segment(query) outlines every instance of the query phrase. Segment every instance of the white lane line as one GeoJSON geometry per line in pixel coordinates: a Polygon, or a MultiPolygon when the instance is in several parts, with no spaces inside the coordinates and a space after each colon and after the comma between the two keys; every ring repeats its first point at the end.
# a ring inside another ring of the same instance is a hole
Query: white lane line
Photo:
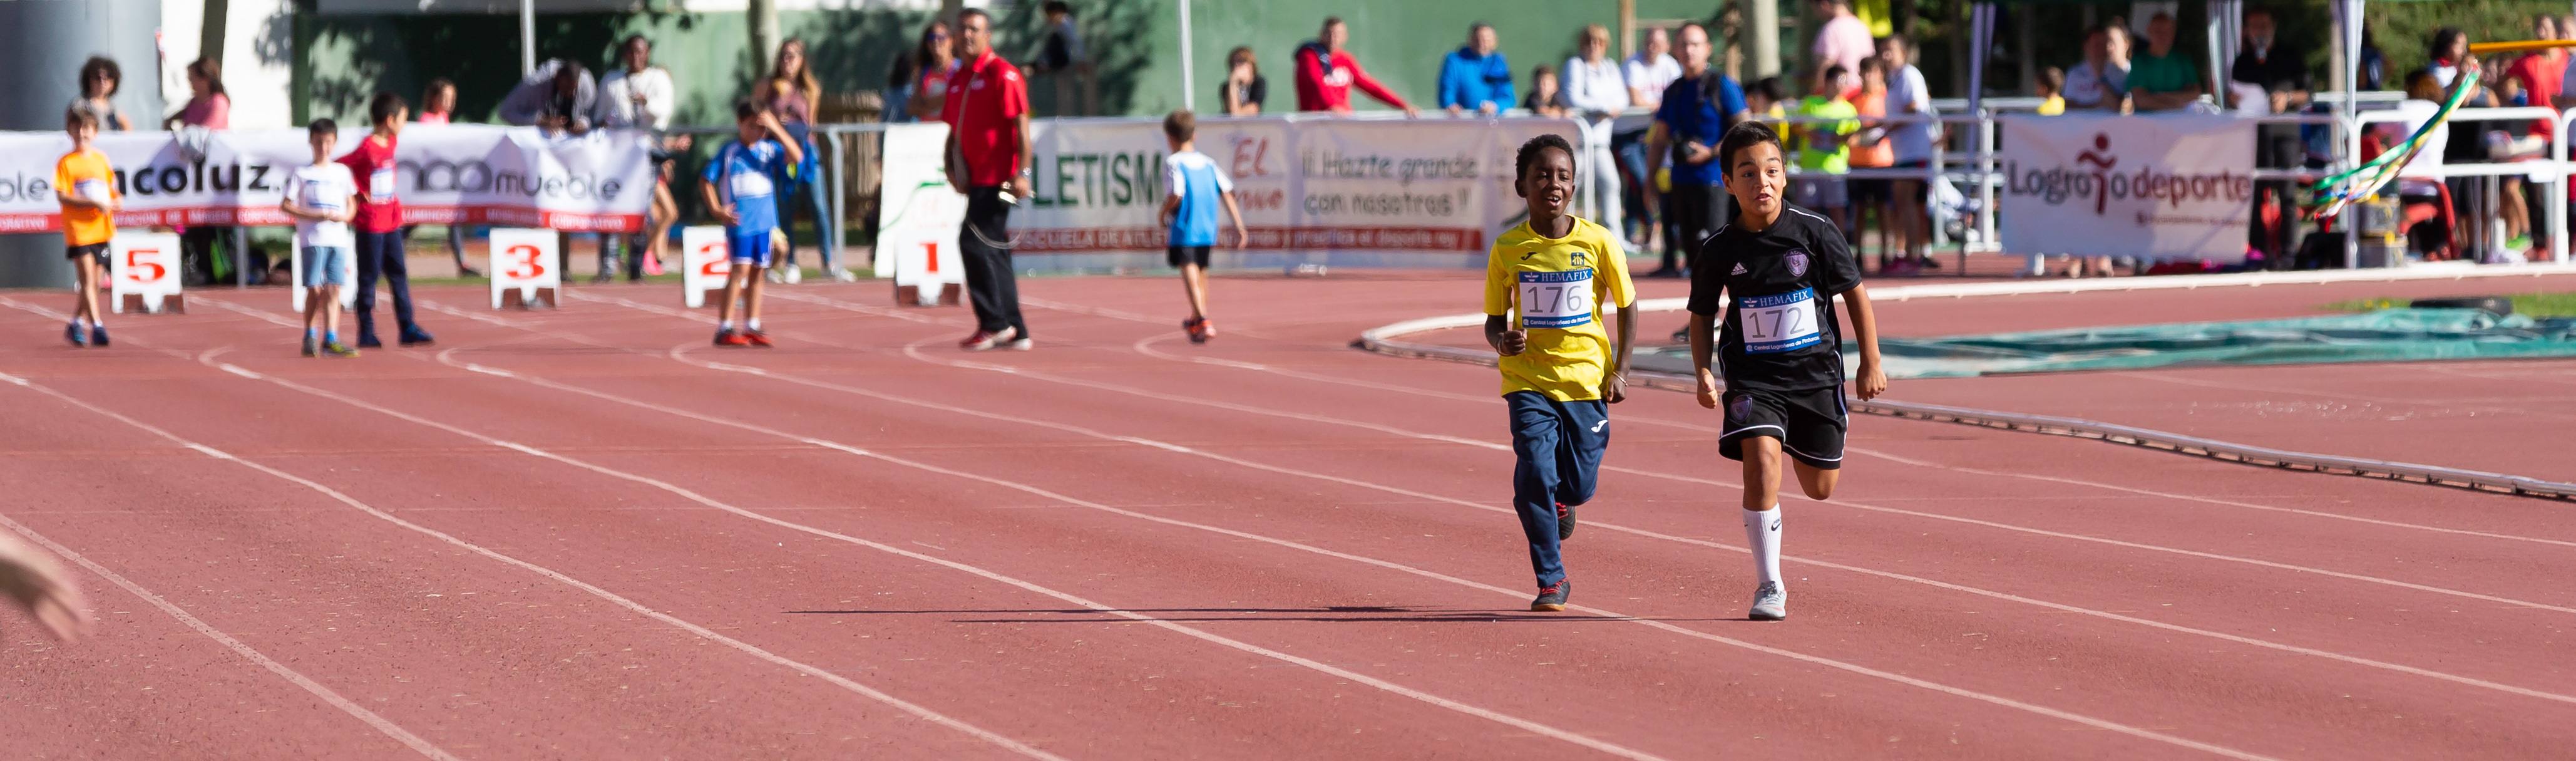
{"type": "MultiPolygon", "coordinates": [[[[0,524],[112,583],[237,654],[428,758],[455,761],[455,756],[376,713],[352,701],[209,624],[157,594],[114,571],[6,516],[0,516],[0,524]]],[[[0,373],[0,381],[41,393],[78,407],[140,426],[137,422],[41,384],[0,373]]],[[[187,447],[207,452],[193,444],[169,437],[187,447]]]]}
{"type": "MultiPolygon", "coordinates": [[[[2069,533],[1991,521],[1895,508],[1845,500],[1833,500],[1817,504],[1973,525],[2021,533],[2307,573],[2521,607],[2576,614],[2576,607],[2568,607],[2370,576],[2252,558],[2069,533]]],[[[1509,452],[1509,445],[1460,437],[1418,432],[1369,422],[1265,408],[1059,376],[1032,370],[1013,368],[1006,373],[1021,378],[1272,417],[1358,428],[1402,437],[1509,452]]],[[[1692,484],[1736,488],[1737,483],[1648,470],[1604,465],[1603,470],[1692,484]]],[[[906,355],[927,363],[972,369],[988,369],[977,365],[930,358],[920,352],[920,341],[906,347],[906,355]]],[[[906,399],[905,403],[922,404],[926,402],[906,399]]],[[[1370,484],[1370,488],[1391,489],[1370,484]]]]}
{"type": "MultiPolygon", "coordinates": [[[[1401,564],[1252,533],[1147,514],[1080,499],[1027,484],[912,462],[836,442],[632,399],[535,376],[455,361],[452,348],[437,355],[440,362],[477,372],[498,373],[536,385],[695,420],[803,442],[820,447],[1008,488],[1072,505],[1163,524],[1195,529],[1375,566],[1517,598],[1526,593],[1401,564]]],[[[2245,752],[2100,719],[1830,659],[1739,640],[1579,604],[1571,609],[1602,617],[1640,624],[1688,637],[1729,645],[2063,720],[2233,758],[2261,758],[2245,752]]],[[[667,352],[672,358],[697,366],[766,377],[975,416],[1059,429],[1216,459],[1253,468],[1353,484],[1359,483],[1336,477],[1242,461],[1163,442],[1104,434],[1073,426],[1015,418],[903,398],[741,366],[701,362],[684,357],[683,351],[696,345],[686,343],[667,352]]],[[[1389,489],[1423,499],[1501,512],[1507,511],[1439,496],[1389,489]]],[[[1743,552],[1739,548],[1627,528],[1631,533],[1743,552]]],[[[1911,578],[1854,568],[1850,570],[1899,578],[1911,578]]],[[[697,319],[703,316],[674,311],[678,315],[697,319]]]]}
{"type": "MultiPolygon", "coordinates": [[[[2410,523],[2211,497],[2173,493],[2067,477],[1982,469],[1922,460],[1864,447],[1848,447],[1848,451],[1911,466],[2094,488],[2142,495],[2413,530],[2569,547],[2576,547],[2576,541],[2569,541],[2410,523]]],[[[1169,337],[1155,334],[1132,343],[1132,351],[1162,359],[1256,371],[1271,375],[1500,407],[1502,401],[1496,396],[1476,396],[1304,372],[1273,366],[1170,354],[1150,346],[1169,337]]],[[[1643,416],[1620,417],[1622,423],[1652,425],[1715,435],[1718,428],[1643,416]]]]}
{"type": "MultiPolygon", "coordinates": [[[[554,570],[482,547],[441,531],[405,520],[358,500],[329,486],[195,442],[138,420],[20,379],[0,374],[0,380],[39,390],[85,409],[155,435],[212,458],[231,462],[302,486],[379,519],[497,561],[528,570],[640,614],[777,665],[787,667],[927,720],[956,730],[1030,758],[1063,761],[1061,757],[980,728],[820,668],[796,661],[646,606],[605,589],[554,570]]],[[[257,373],[225,363],[221,370],[249,379],[279,382],[257,373]]],[[[196,360],[209,364],[224,349],[214,349],[200,354],[196,360]]],[[[0,304],[26,310],[25,306],[0,298],[0,304]]],[[[451,758],[440,752],[436,757],[451,758]]]]}
{"type": "MultiPolygon", "coordinates": [[[[2212,638],[2558,702],[2576,703],[2576,697],[2351,655],[2182,626],[1902,574],[1792,556],[1784,558],[1800,562],[2156,628],[2212,638]]],[[[1511,512],[1493,506],[1311,472],[1246,461],[1166,442],[1111,434],[1081,427],[1024,419],[816,381],[750,367],[689,359],[675,348],[672,358],[712,369],[753,374],[789,382],[955,413],[1049,428],[1091,437],[1132,443],[1268,471],[1328,481],[1501,513],[1511,512]]],[[[1248,406],[1063,377],[1017,368],[995,370],[1019,377],[1171,401],[1179,401],[1235,411],[1354,427],[1423,440],[1508,451],[1508,445],[1450,436],[1423,433],[1371,423],[1248,406]]],[[[1996,528],[2248,563],[2467,597],[2523,607],[2534,607],[2576,613],[2575,609],[2307,567],[2083,536],[1844,501],[1824,503],[1918,517],[1965,521],[1996,528]]],[[[1612,524],[1591,523],[1610,530],[1700,546],[1745,552],[1743,548],[1612,524]]],[[[1734,487],[1732,483],[1649,471],[1605,466],[1609,470],[1704,485],[1734,487]]],[[[922,354],[919,341],[905,347],[905,354],[923,362],[977,369],[996,369],[986,363],[938,360],[922,354]]]]}
{"type": "MultiPolygon", "coordinates": [[[[622,480],[654,487],[698,504],[778,527],[844,542],[970,574],[1100,612],[1144,623],[1200,640],[1295,665],[1425,703],[1616,756],[1644,761],[1660,757],[1577,733],[1435,695],[1347,669],[1225,637],[1155,617],[1120,609],[979,567],[778,518],[723,502],[665,481],[587,462],[521,443],[491,437],[473,431],[223,363],[219,369],[317,397],[622,480]]],[[[965,473],[849,447],[832,446],[849,453],[945,475],[975,477],[965,473]]],[[[1004,747],[1052,759],[1000,736],[971,730],[986,739],[1010,743],[1004,747]]],[[[534,382],[529,376],[491,368],[476,372],[534,382]]],[[[947,718],[912,705],[917,715],[938,720],[947,718]]],[[[972,729],[949,719],[942,724],[972,729]]],[[[884,696],[891,705],[912,706],[884,696]]],[[[719,636],[699,628],[692,628],[706,636],[719,636]]]]}

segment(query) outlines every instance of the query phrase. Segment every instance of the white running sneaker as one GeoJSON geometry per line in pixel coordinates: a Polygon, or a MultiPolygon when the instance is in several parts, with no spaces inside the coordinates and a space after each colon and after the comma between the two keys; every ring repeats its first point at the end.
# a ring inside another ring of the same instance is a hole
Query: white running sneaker
{"type": "Polygon", "coordinates": [[[858,279],[855,273],[845,268],[832,268],[831,275],[833,279],[839,282],[854,282],[858,279]]]}
{"type": "Polygon", "coordinates": [[[1785,605],[1787,596],[1784,587],[1776,582],[1764,582],[1756,590],[1754,603],[1748,613],[1748,619],[1759,621],[1777,621],[1786,619],[1785,605]]]}
{"type": "Polygon", "coordinates": [[[1028,351],[1033,349],[1033,339],[1023,337],[1012,341],[1007,345],[1009,349],[1017,351],[1028,351]]]}
{"type": "Polygon", "coordinates": [[[789,264],[784,271],[783,280],[785,284],[797,284],[801,282],[802,273],[801,266],[794,264],[789,264]]]}

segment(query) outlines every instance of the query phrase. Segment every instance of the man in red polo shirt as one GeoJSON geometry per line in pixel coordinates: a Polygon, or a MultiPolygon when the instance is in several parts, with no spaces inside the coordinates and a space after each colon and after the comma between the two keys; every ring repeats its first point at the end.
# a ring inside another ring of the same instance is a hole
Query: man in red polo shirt
{"type": "Polygon", "coordinates": [[[992,51],[990,16],[977,8],[961,11],[955,45],[959,64],[948,85],[942,118],[949,126],[946,169],[948,184],[965,192],[969,200],[959,239],[970,303],[978,319],[978,330],[959,345],[970,352],[1001,348],[1028,350],[1033,346],[1019,306],[1007,220],[1010,209],[1033,190],[1027,166],[1033,154],[1026,81],[1017,69],[992,51]]]}
{"type": "Polygon", "coordinates": [[[1375,98],[1402,111],[1409,117],[1418,116],[1418,111],[1393,92],[1368,75],[1345,48],[1349,33],[1346,24],[1339,17],[1329,17],[1324,20],[1318,39],[1302,44],[1294,54],[1296,78],[1295,82],[1299,111],[1325,111],[1343,114],[1351,113],[1349,91],[1355,86],[1375,98]]]}

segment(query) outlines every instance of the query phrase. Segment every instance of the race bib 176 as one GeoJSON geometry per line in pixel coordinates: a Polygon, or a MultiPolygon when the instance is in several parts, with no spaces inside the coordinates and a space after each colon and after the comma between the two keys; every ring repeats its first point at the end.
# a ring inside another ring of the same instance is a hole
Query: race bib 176
{"type": "Polygon", "coordinates": [[[1586,325],[1592,321],[1595,302],[1593,298],[1594,270],[1587,268],[1567,271],[1523,271],[1518,273],[1518,292],[1523,327],[1563,329],[1586,325]]]}
{"type": "Polygon", "coordinates": [[[1738,303],[1737,316],[1746,345],[1745,351],[1750,354],[1785,352],[1815,345],[1821,340],[1813,289],[1803,288],[1791,293],[1742,299],[1738,303]]]}

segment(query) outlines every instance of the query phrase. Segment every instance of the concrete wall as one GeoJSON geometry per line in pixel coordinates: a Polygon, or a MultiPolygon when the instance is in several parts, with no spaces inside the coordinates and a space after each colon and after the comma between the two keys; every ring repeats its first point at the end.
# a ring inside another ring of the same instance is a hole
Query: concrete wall
{"type": "MultiPolygon", "coordinates": [[[[165,108],[157,82],[153,28],[148,24],[122,23],[128,19],[159,19],[160,0],[92,0],[81,2],[0,2],[0,29],[8,30],[11,40],[0,48],[0,130],[61,131],[67,106],[78,94],[76,73],[90,55],[106,55],[119,62],[125,80],[115,103],[140,128],[150,128],[165,108]]],[[[0,235],[0,287],[70,287],[72,273],[64,257],[64,239],[58,234],[0,235]]]]}

